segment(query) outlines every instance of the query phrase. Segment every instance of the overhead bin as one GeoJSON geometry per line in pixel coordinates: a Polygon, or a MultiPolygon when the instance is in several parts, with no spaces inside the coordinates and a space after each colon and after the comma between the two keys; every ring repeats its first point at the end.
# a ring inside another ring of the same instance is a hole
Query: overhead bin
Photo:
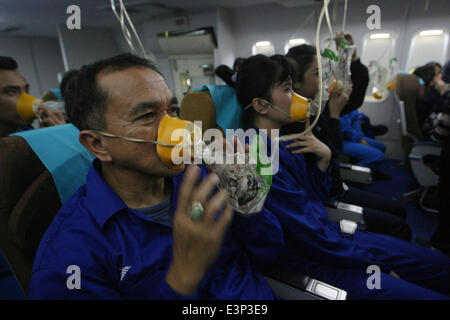
{"type": "Polygon", "coordinates": [[[193,54],[197,54],[212,53],[215,48],[217,48],[217,41],[213,27],[204,27],[198,29],[186,31],[172,31],[162,32],[157,34],[158,42],[162,52],[168,55],[193,54]]]}

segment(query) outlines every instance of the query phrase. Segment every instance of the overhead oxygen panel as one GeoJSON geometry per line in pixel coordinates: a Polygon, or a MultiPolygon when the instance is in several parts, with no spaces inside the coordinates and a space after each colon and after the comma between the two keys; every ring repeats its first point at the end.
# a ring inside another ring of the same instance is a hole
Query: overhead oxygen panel
{"type": "Polygon", "coordinates": [[[212,53],[217,46],[217,41],[212,27],[207,27],[188,31],[172,31],[159,33],[157,34],[158,42],[162,52],[166,53],[168,55],[193,54],[212,53]]]}

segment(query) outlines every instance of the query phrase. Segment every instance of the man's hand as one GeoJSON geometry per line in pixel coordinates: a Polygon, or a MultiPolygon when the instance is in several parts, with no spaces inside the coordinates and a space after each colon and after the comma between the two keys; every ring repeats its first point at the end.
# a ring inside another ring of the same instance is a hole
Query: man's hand
{"type": "Polygon", "coordinates": [[[334,90],[330,97],[329,102],[330,117],[335,119],[339,119],[340,115],[346,104],[347,104],[350,97],[351,91],[352,93],[352,88],[346,88],[348,89],[334,90]]]}
{"type": "Polygon", "coordinates": [[[300,137],[292,143],[286,146],[286,148],[295,148],[302,147],[302,148],[290,152],[296,154],[307,153],[311,153],[315,154],[318,158],[317,165],[321,171],[326,172],[328,168],[330,162],[331,156],[331,150],[322,142],[313,135],[311,131],[300,137]]]}
{"type": "Polygon", "coordinates": [[[45,104],[40,104],[37,108],[38,117],[39,119],[40,127],[47,127],[66,124],[64,117],[61,111],[50,111],[45,104]]]}
{"type": "Polygon", "coordinates": [[[434,88],[438,91],[441,96],[447,91],[450,90],[450,84],[444,82],[440,77],[436,79],[433,84],[434,88]]]}
{"type": "Polygon", "coordinates": [[[365,139],[361,139],[360,142],[362,144],[368,146],[370,146],[365,139]]]}
{"type": "Polygon", "coordinates": [[[222,244],[224,235],[231,221],[233,212],[231,207],[228,203],[228,196],[226,192],[221,190],[210,199],[208,199],[220,180],[216,174],[211,174],[197,186],[200,170],[196,165],[190,165],[187,169],[180,189],[177,206],[173,222],[173,260],[166,276],[166,282],[176,291],[182,294],[189,295],[195,292],[207,269],[211,266],[218,254],[222,244]],[[192,202],[200,202],[204,210],[203,217],[199,220],[192,220],[189,213],[192,202]],[[216,221],[214,215],[224,207],[222,215],[216,221]]]}

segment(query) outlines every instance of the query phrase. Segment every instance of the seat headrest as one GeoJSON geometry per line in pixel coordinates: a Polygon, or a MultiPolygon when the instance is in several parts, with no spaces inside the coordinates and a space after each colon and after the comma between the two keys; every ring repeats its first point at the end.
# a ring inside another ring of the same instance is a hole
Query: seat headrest
{"type": "Polygon", "coordinates": [[[7,223],[11,211],[19,199],[29,186],[46,168],[22,137],[15,136],[0,138],[0,223],[7,223]]]}
{"type": "Polygon", "coordinates": [[[208,129],[217,127],[216,120],[216,112],[213,100],[208,90],[204,91],[192,91],[185,95],[181,103],[180,116],[181,119],[192,121],[202,121],[202,131],[203,133],[208,129]]]}
{"type": "Polygon", "coordinates": [[[49,171],[45,170],[28,188],[17,203],[11,213],[8,225],[8,235],[12,242],[21,249],[33,251],[37,249],[41,239],[57,212],[62,207],[54,181],[49,171]]]}
{"type": "Polygon", "coordinates": [[[53,176],[60,198],[64,202],[70,198],[77,189],[86,183],[86,177],[94,157],[88,150],[81,145],[78,139],[79,134],[79,130],[70,123],[65,125],[61,125],[18,133],[16,135],[23,137],[31,148],[50,172],[53,176]]]}
{"type": "Polygon", "coordinates": [[[419,79],[415,75],[411,74],[398,74],[396,78],[397,85],[395,89],[398,96],[402,101],[409,100],[416,100],[423,97],[424,91],[424,87],[420,85],[419,79]]]}
{"type": "Polygon", "coordinates": [[[50,91],[46,91],[48,92],[45,92],[43,96],[41,98],[44,102],[49,101],[57,101],[59,100],[57,96],[56,96],[54,92],[50,91]]]}

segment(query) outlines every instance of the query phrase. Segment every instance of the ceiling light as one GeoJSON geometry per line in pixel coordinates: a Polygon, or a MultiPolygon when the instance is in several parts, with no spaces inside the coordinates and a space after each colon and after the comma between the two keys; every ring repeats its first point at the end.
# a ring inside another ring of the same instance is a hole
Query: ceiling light
{"type": "Polygon", "coordinates": [[[259,41],[261,42],[257,42],[255,45],[259,47],[269,46],[271,45],[269,41],[259,41]]]}
{"type": "Polygon", "coordinates": [[[306,42],[306,40],[304,39],[291,39],[290,41],[289,39],[289,44],[292,45],[298,45],[305,44],[306,42]]]}
{"type": "Polygon", "coordinates": [[[370,39],[388,39],[392,36],[388,33],[375,33],[370,35],[370,39]]]}
{"type": "Polygon", "coordinates": [[[426,36],[438,36],[443,34],[443,30],[427,30],[425,31],[421,31],[419,34],[419,36],[423,37],[426,36]]]}

